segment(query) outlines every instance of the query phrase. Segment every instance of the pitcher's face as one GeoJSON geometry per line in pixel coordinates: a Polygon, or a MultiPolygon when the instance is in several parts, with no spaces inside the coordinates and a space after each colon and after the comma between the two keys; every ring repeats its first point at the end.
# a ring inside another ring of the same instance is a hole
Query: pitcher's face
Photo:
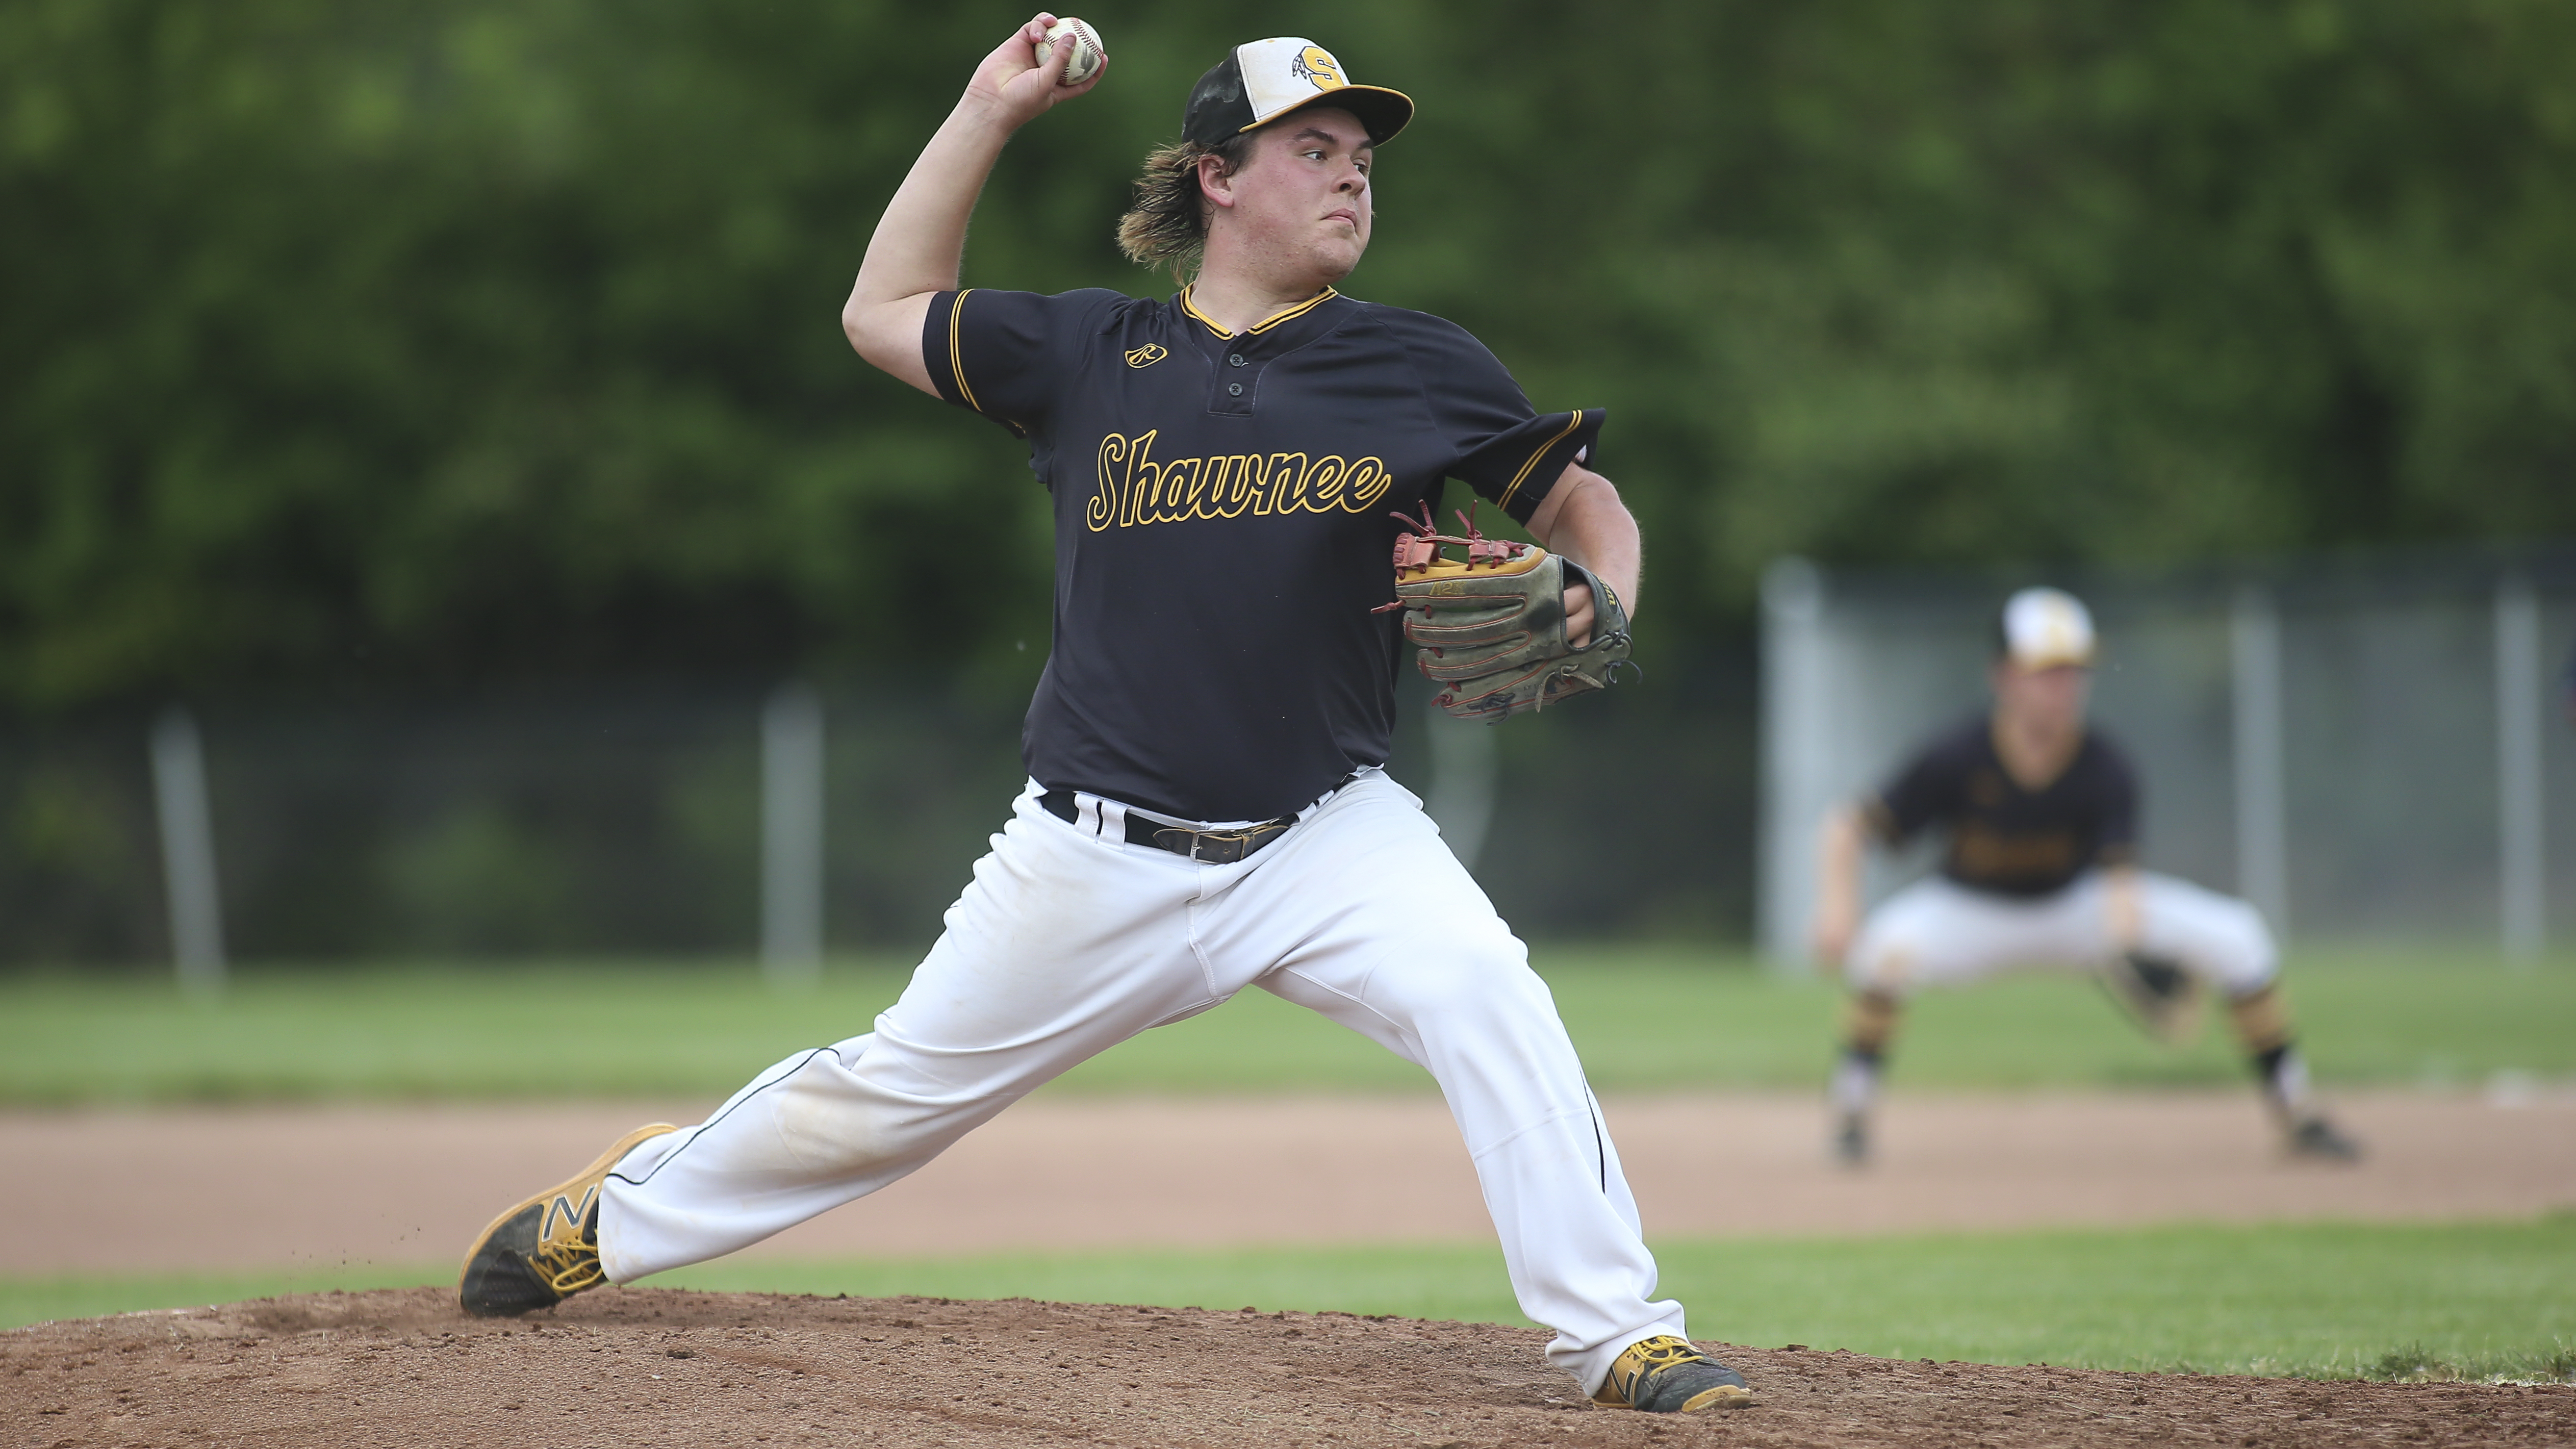
{"type": "Polygon", "coordinates": [[[1246,257],[1263,259],[1279,270],[1307,270],[1332,283],[1354,270],[1369,241],[1373,218],[1371,172],[1374,152],[1358,119],[1347,111],[1318,106],[1297,111],[1258,132],[1251,157],[1232,175],[1213,184],[1224,187],[1233,201],[1218,224],[1237,231],[1246,257]]]}

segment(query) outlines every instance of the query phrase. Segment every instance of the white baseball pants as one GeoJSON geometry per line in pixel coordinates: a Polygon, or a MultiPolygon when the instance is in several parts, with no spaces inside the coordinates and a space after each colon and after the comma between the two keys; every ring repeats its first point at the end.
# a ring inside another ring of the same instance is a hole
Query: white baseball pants
{"type": "Polygon", "coordinates": [[[620,1162],[606,1183],[598,1229],[604,1269],[618,1283],[731,1252],[900,1179],[1032,1089],[1133,1034],[1209,1010],[1250,984],[1317,1011],[1429,1070],[1444,1093],[1472,1157],[1522,1311],[1556,1332],[1547,1357],[1594,1391],[1627,1345],[1658,1334],[1685,1334],[1680,1304],[1652,1298],[1658,1278],[1629,1188],[1550,994],[1514,937],[1406,789],[1373,772],[1330,796],[1280,839],[1241,863],[1210,866],[1124,840],[1124,807],[1083,795],[1075,824],[1044,812],[1031,782],[903,994],[867,1034],[795,1055],[762,1073],[701,1125],[646,1142],[620,1162]]]}
{"type": "MultiPolygon", "coordinates": [[[[1963,985],[2007,970],[2044,967],[2096,970],[2121,948],[2111,928],[2103,876],[2094,870],[2047,897],[2023,898],[1974,890],[1935,875],[1915,882],[1886,899],[1866,918],[1847,960],[1846,979],[1851,988],[1900,996],[1913,987],[1963,985]]],[[[2138,878],[2140,950],[2169,958],[2232,1000],[2269,985],[2277,971],[2277,950],[2259,912],[2249,904],[2170,876],[2141,872],[2138,878]]]]}

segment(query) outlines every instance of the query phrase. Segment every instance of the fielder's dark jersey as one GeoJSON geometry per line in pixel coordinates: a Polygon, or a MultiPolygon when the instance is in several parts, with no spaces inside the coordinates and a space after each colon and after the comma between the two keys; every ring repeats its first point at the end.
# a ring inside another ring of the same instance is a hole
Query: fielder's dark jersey
{"type": "Polygon", "coordinates": [[[1054,497],[1056,556],[1053,647],[1025,722],[1024,757],[1030,776],[1051,788],[1082,790],[1187,820],[1228,821],[1274,818],[1307,805],[1358,767],[1385,763],[1394,717],[1401,615],[1368,612],[1392,598],[1393,511],[1415,511],[1453,476],[1525,523],[1568,463],[1589,449],[1603,420],[1599,409],[1538,415],[1502,364],[1466,331],[1433,316],[1324,293],[1230,337],[1180,296],[1147,301],[1100,289],[1052,295],[971,289],[934,295],[924,329],[925,362],[942,395],[1028,439],[1031,469],[1054,497]]]}
{"type": "Polygon", "coordinates": [[[2060,774],[2037,791],[2024,789],[2004,767],[1993,742],[1991,720],[1982,715],[1938,736],[1864,807],[1870,826],[1889,844],[1900,844],[1928,826],[1946,826],[1950,834],[1941,873],[1971,888],[2017,896],[2037,896],[2060,890],[2089,868],[2134,860],[2137,817],[2135,776],[2123,751],[2097,731],[2088,729],[2074,757],[2060,774]]]}

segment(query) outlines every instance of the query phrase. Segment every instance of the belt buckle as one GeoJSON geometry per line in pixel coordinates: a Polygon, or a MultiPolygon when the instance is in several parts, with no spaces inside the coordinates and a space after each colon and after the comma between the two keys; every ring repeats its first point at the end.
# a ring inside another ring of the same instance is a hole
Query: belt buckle
{"type": "Polygon", "coordinates": [[[1193,832],[1189,859],[1197,863],[1229,864],[1238,862],[1244,858],[1246,844],[1254,837],[1241,833],[1193,832]],[[1232,847],[1231,853],[1221,858],[1201,855],[1201,849],[1214,841],[1232,847]]]}
{"type": "Polygon", "coordinates": [[[1193,863],[1229,864],[1242,862],[1267,837],[1287,827],[1275,822],[1266,822],[1245,831],[1199,831],[1177,826],[1161,827],[1154,832],[1156,846],[1183,855],[1193,863]],[[1170,836],[1187,836],[1187,850],[1162,843],[1170,836]]]}

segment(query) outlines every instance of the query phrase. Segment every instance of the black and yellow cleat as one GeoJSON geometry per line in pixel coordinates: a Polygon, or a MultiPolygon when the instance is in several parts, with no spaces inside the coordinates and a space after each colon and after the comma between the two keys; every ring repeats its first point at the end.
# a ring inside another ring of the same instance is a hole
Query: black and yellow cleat
{"type": "Polygon", "coordinates": [[[1834,1158],[1841,1165],[1854,1168],[1866,1166],[1872,1156],[1867,1120],[1861,1112],[1845,1112],[1838,1115],[1830,1144],[1834,1158]]]}
{"type": "Polygon", "coordinates": [[[461,1270],[458,1294],[462,1310],[474,1316],[511,1316],[550,1306],[605,1281],[597,1245],[598,1202],[608,1171],[640,1142],[679,1130],[670,1124],[651,1124],[626,1133],[573,1178],[515,1205],[492,1222],[475,1241],[461,1270]]]}
{"type": "Polygon", "coordinates": [[[1677,1336],[1661,1335],[1635,1343],[1620,1354],[1593,1402],[1605,1407],[1631,1408],[1654,1413],[1688,1413],[1750,1406],[1758,1402],[1742,1377],[1677,1336]]]}
{"type": "Polygon", "coordinates": [[[2356,1163],[2364,1154],[2359,1142],[2343,1133],[2323,1116],[2310,1115],[2294,1123],[2288,1131],[2285,1146],[2291,1157],[2313,1161],[2356,1163]]]}

